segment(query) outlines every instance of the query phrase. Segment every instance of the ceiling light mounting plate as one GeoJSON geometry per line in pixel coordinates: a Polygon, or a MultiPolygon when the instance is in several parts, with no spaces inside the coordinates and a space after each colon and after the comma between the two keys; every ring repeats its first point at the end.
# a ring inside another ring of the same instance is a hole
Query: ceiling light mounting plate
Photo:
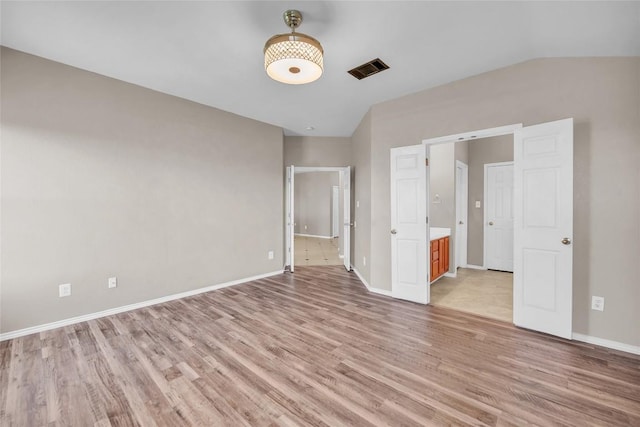
{"type": "Polygon", "coordinates": [[[297,10],[288,10],[284,12],[283,17],[286,25],[294,31],[302,22],[302,14],[297,10]]]}

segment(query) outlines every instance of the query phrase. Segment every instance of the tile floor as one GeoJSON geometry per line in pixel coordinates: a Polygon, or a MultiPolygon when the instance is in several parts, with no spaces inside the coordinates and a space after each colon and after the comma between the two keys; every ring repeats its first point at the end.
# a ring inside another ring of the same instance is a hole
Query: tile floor
{"type": "Polygon", "coordinates": [[[513,319],[512,305],[513,297],[513,274],[505,272],[459,268],[456,278],[442,277],[431,285],[431,304],[451,308],[512,323],[513,319]]]}
{"type": "Polygon", "coordinates": [[[343,265],[343,260],[338,255],[338,238],[327,239],[302,236],[295,236],[294,247],[294,262],[296,266],[327,265],[343,265]]]}

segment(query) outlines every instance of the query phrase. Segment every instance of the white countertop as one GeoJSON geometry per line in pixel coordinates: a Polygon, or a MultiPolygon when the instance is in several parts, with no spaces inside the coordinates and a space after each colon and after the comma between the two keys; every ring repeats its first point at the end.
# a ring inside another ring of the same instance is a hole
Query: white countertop
{"type": "Polygon", "coordinates": [[[449,228],[435,227],[430,227],[430,239],[431,241],[440,239],[451,235],[451,229],[449,228]]]}

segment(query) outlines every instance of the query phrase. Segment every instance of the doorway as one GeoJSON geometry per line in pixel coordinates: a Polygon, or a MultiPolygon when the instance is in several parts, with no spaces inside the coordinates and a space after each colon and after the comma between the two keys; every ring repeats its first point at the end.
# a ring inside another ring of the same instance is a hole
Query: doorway
{"type": "Polygon", "coordinates": [[[513,134],[446,143],[430,147],[430,190],[431,244],[440,237],[433,230],[450,230],[450,262],[445,274],[439,277],[432,271],[430,290],[431,296],[430,303],[513,323],[513,281],[512,268],[501,265],[488,265],[494,251],[504,256],[498,260],[508,259],[513,260],[513,233],[505,229],[513,223],[513,173],[505,170],[513,162],[513,134]],[[507,237],[509,242],[496,241],[496,237],[507,237]],[[492,181],[486,180],[488,170],[492,181]]]}
{"type": "Polygon", "coordinates": [[[350,272],[350,236],[351,230],[350,211],[351,167],[298,167],[293,165],[286,168],[285,233],[285,268],[292,272],[300,265],[343,265],[350,272]]]}
{"type": "Polygon", "coordinates": [[[421,208],[425,194],[429,198],[430,147],[454,141],[467,141],[485,137],[513,135],[514,240],[513,259],[514,280],[513,293],[513,323],[518,326],[570,339],[572,335],[572,286],[573,176],[573,118],[531,126],[513,125],[424,140],[422,145],[391,149],[391,250],[392,296],[422,303],[430,303],[430,262],[425,262],[430,235],[430,203],[424,203],[425,208],[421,208]],[[403,177],[408,170],[413,171],[410,179],[403,177]],[[402,235],[402,246],[394,242],[402,235]],[[401,218],[412,219],[404,224],[401,218]]]}

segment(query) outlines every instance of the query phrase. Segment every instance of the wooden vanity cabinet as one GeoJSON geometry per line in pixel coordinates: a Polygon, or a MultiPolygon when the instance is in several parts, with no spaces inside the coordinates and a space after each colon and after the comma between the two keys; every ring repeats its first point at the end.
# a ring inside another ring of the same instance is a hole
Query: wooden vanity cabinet
{"type": "Polygon", "coordinates": [[[431,282],[433,282],[449,270],[449,236],[430,241],[431,265],[431,282]]]}

